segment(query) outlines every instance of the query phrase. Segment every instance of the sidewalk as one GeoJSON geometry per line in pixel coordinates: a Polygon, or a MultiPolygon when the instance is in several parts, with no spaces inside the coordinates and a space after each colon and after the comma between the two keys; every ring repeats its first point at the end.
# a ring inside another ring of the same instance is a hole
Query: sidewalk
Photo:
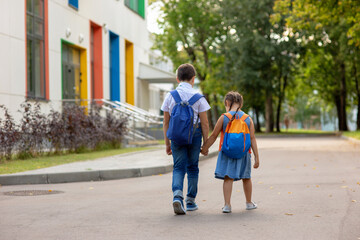
{"type": "MultiPolygon", "coordinates": [[[[173,164],[172,161],[172,156],[168,156],[165,152],[165,146],[162,145],[155,149],[107,157],[89,161],[77,162],[46,168],[23,172],[12,174],[0,175],[0,185],[40,184],[61,183],[91,181],[98,181],[137,177],[148,176],[166,173],[172,171],[173,164]]],[[[200,155],[200,160],[204,160],[216,156],[218,152],[218,139],[209,150],[208,156],[204,156],[200,155]]]]}

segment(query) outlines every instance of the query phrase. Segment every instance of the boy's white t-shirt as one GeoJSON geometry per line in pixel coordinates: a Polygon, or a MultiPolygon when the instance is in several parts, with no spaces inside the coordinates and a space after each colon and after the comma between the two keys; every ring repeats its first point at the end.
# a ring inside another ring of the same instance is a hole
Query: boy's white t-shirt
{"type": "MultiPolygon", "coordinates": [[[[176,89],[178,92],[182,100],[188,101],[194,94],[198,93],[197,91],[192,88],[191,84],[182,81],[176,89]]],[[[192,106],[193,108],[195,117],[194,118],[194,123],[196,123],[198,116],[199,113],[204,112],[210,109],[211,108],[210,106],[204,97],[202,97],[192,106]]],[[[169,112],[170,116],[174,106],[176,105],[175,99],[172,96],[170,92],[166,94],[166,96],[162,105],[161,110],[164,112],[169,112]]],[[[199,118],[199,122],[200,124],[200,120],[199,118]]]]}

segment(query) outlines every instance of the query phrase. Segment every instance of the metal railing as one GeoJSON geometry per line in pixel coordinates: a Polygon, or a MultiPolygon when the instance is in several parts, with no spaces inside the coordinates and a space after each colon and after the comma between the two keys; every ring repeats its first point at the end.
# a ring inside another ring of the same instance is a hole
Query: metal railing
{"type": "Polygon", "coordinates": [[[156,140],[156,138],[148,134],[148,130],[153,127],[158,127],[162,125],[163,121],[163,116],[156,115],[142,109],[129,104],[116,101],[110,101],[102,98],[102,108],[108,111],[115,111],[124,116],[128,119],[129,124],[128,129],[128,134],[124,137],[130,141],[151,141],[156,140]],[[141,127],[145,130],[143,131],[137,130],[141,127]]]}

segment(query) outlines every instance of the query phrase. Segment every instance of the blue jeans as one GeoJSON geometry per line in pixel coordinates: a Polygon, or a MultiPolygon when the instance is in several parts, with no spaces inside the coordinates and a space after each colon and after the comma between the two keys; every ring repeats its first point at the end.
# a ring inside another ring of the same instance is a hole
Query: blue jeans
{"type": "Polygon", "coordinates": [[[171,147],[173,158],[174,165],[173,170],[172,189],[174,197],[178,197],[183,199],[183,185],[185,174],[187,172],[188,185],[187,200],[194,201],[197,194],[198,179],[199,171],[198,165],[199,161],[199,156],[201,148],[202,140],[202,132],[200,127],[196,129],[194,134],[193,141],[191,145],[185,145],[181,146],[172,141],[171,143],[171,147]]]}

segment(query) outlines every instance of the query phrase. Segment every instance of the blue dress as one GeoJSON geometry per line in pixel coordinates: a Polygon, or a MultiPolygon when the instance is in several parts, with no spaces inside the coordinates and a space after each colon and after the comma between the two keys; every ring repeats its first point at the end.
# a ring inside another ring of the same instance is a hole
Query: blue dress
{"type": "MultiPolygon", "coordinates": [[[[241,158],[237,159],[227,157],[220,149],[219,151],[216,168],[215,173],[215,178],[223,179],[227,176],[235,181],[243,179],[251,179],[251,155],[249,152],[241,158]]],[[[227,124],[229,123],[230,119],[224,115],[224,119],[222,135],[224,131],[225,132],[227,124]]],[[[248,126],[250,126],[250,117],[245,120],[248,126]]],[[[245,113],[241,111],[236,114],[240,117],[245,113]]],[[[231,114],[234,115],[236,111],[230,111],[231,114]]]]}

